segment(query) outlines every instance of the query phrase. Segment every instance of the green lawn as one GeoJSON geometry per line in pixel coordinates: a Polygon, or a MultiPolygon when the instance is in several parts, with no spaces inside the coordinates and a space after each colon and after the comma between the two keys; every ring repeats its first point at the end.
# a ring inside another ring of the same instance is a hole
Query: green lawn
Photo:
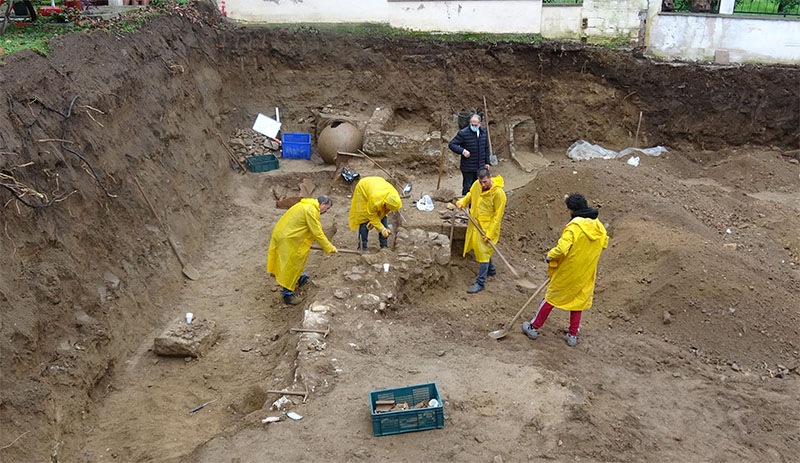
{"type": "Polygon", "coordinates": [[[796,15],[800,15],[800,0],[787,0],[780,2],[777,0],[737,0],[734,9],[734,13],[778,13],[781,2],[784,6],[781,13],[785,14],[796,15]]]}
{"type": "Polygon", "coordinates": [[[53,37],[76,30],[72,24],[51,24],[40,21],[35,22],[37,23],[23,27],[12,24],[8,28],[0,38],[0,54],[9,54],[24,49],[29,49],[41,54],[45,55],[49,52],[48,41],[53,37]]]}

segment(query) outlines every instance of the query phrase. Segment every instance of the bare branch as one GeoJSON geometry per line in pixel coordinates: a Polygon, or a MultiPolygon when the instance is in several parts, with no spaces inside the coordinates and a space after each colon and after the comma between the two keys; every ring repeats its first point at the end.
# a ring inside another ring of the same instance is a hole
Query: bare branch
{"type": "Polygon", "coordinates": [[[50,142],[59,142],[64,143],[75,144],[76,142],[63,139],[55,138],[51,138],[47,139],[40,139],[35,141],[39,143],[50,142]]]}
{"type": "Polygon", "coordinates": [[[78,152],[68,147],[64,146],[62,148],[67,151],[73,154],[83,161],[86,165],[90,171],[90,173],[107,196],[112,198],[116,198],[117,196],[110,193],[108,191],[100,180],[91,164],[78,152]]]}
{"type": "Polygon", "coordinates": [[[4,446],[0,447],[0,450],[2,450],[10,447],[16,443],[17,441],[30,432],[31,431],[26,431],[19,436],[10,443],[4,446]]]}
{"type": "Polygon", "coordinates": [[[90,110],[92,110],[99,113],[103,115],[107,114],[101,110],[98,109],[88,105],[83,105],[79,107],[90,110]]]}
{"type": "Polygon", "coordinates": [[[78,95],[76,95],[72,100],[69,107],[67,114],[65,117],[65,118],[69,118],[71,115],[73,106],[78,98],[78,95]]]}
{"type": "MultiPolygon", "coordinates": [[[[87,115],[102,128],[104,128],[103,124],[96,120],[89,111],[86,111],[87,115]]],[[[102,115],[102,112],[101,113],[102,115]]]]}

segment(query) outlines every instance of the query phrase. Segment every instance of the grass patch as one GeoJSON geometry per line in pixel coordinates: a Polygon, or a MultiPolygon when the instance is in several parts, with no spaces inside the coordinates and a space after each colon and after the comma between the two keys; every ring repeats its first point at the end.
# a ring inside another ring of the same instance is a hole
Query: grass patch
{"type": "Polygon", "coordinates": [[[2,50],[0,54],[8,54],[27,49],[45,55],[49,53],[49,41],[53,38],[77,30],[75,26],[71,24],[65,24],[47,23],[38,21],[22,28],[15,25],[11,25],[0,38],[0,46],[2,50]]]}
{"type": "Polygon", "coordinates": [[[55,37],[79,31],[103,31],[124,34],[132,33],[143,27],[149,18],[161,14],[171,8],[190,8],[181,3],[185,0],[160,0],[161,4],[150,8],[132,10],[126,15],[105,20],[80,12],[62,15],[61,22],[57,22],[53,17],[39,17],[36,22],[20,27],[16,24],[10,24],[3,35],[0,35],[0,55],[13,53],[22,50],[28,49],[43,55],[49,54],[49,42],[55,37]]]}

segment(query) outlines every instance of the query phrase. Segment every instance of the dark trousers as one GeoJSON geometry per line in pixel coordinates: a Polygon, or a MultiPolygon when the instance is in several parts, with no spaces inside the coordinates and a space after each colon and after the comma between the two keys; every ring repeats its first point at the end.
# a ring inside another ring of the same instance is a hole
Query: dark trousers
{"type": "MultiPolygon", "coordinates": [[[[368,231],[367,224],[369,223],[364,223],[359,226],[359,233],[358,231],[359,239],[359,250],[367,250],[367,242],[369,230],[368,231]]],[[[388,239],[383,237],[379,232],[378,236],[380,247],[384,248],[388,246],[388,239]]],[[[388,227],[388,216],[385,216],[380,220],[384,227],[388,227]]]]}
{"type": "Polygon", "coordinates": [[[488,263],[479,263],[479,269],[478,274],[476,279],[476,283],[482,287],[485,286],[487,276],[494,276],[496,273],[496,269],[490,258],[490,260],[488,263]]]}
{"type": "Polygon", "coordinates": [[[466,195],[469,191],[473,183],[478,180],[477,172],[471,172],[461,171],[462,175],[462,196],[466,195]]]}

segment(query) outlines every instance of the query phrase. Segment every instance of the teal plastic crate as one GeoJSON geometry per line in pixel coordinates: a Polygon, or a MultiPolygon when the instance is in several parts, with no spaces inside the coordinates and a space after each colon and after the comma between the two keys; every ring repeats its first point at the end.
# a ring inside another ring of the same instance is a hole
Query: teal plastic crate
{"type": "Polygon", "coordinates": [[[311,155],[311,135],[307,133],[283,133],[282,138],[282,157],[290,159],[310,159],[311,155]]]}
{"type": "Polygon", "coordinates": [[[260,172],[264,172],[277,169],[279,168],[279,159],[273,154],[267,154],[265,155],[259,155],[247,156],[246,159],[247,164],[250,171],[255,173],[260,172]]]}
{"type": "Polygon", "coordinates": [[[444,428],[443,402],[435,382],[411,386],[370,392],[370,408],[374,436],[381,436],[440,428],[444,428]],[[379,413],[375,412],[376,402],[380,400],[390,400],[397,404],[405,402],[411,408],[407,410],[379,413]],[[413,407],[419,403],[431,399],[436,399],[440,406],[415,409],[413,407]]]}

